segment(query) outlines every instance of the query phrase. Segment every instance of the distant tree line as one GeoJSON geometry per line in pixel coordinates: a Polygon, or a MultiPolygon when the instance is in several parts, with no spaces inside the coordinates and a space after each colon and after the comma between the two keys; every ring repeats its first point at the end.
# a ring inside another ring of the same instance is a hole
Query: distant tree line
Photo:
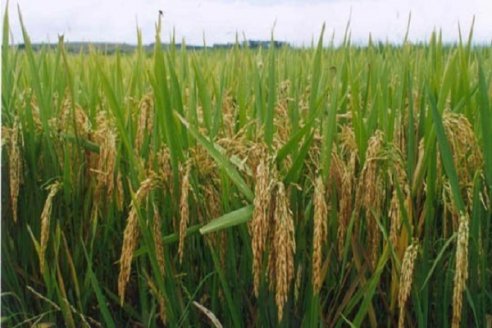
{"type": "MultiPolygon", "coordinates": [[[[237,46],[237,47],[254,49],[263,48],[269,48],[273,45],[274,48],[289,47],[291,46],[288,42],[272,40],[274,41],[247,40],[239,43],[218,43],[211,46],[190,45],[179,43],[173,44],[165,43],[161,44],[164,49],[168,49],[174,46],[177,49],[184,47],[189,50],[218,49],[229,49],[237,46]]],[[[64,45],[65,50],[72,53],[85,53],[90,51],[90,49],[108,54],[112,54],[118,52],[122,53],[133,52],[138,46],[129,44],[124,43],[86,42],[66,42],[64,45]]],[[[51,49],[55,48],[59,45],[55,43],[36,43],[31,45],[34,51],[39,51],[44,48],[51,49]]],[[[142,47],[148,52],[152,52],[155,44],[151,43],[142,47]]],[[[13,46],[20,50],[25,49],[25,44],[21,43],[13,46]]]]}

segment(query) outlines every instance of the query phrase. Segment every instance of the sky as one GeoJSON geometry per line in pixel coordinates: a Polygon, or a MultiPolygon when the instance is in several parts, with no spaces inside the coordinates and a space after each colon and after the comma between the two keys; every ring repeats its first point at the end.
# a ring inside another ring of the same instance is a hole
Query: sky
{"type": "Polygon", "coordinates": [[[177,40],[185,39],[187,44],[201,45],[204,41],[208,44],[234,42],[237,34],[240,39],[269,40],[273,29],[275,39],[299,46],[308,46],[318,38],[322,25],[326,24],[326,41],[332,38],[336,44],[342,40],[347,23],[350,19],[351,40],[355,43],[367,43],[370,34],[376,40],[398,43],[404,39],[410,12],[411,16],[409,39],[416,42],[427,41],[433,30],[441,30],[444,41],[453,42],[459,40],[458,23],[463,34],[467,35],[475,15],[474,42],[492,43],[492,0],[302,0],[157,0],[10,0],[9,11],[12,36],[15,43],[23,43],[17,11],[19,5],[32,42],[56,42],[58,34],[63,34],[66,41],[107,42],[123,42],[133,44],[137,42],[136,26],[141,29],[144,43],[152,43],[155,37],[155,26],[159,10],[164,12],[162,39],[167,42],[174,30],[177,40]]]}

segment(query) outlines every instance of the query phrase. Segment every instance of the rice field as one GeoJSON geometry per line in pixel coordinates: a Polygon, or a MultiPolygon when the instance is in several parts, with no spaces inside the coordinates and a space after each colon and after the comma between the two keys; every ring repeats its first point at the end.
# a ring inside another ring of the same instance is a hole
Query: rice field
{"type": "Polygon", "coordinates": [[[312,48],[271,47],[254,50],[236,45],[233,49],[189,51],[185,47],[162,49],[159,21],[153,53],[145,52],[138,32],[138,48],[131,54],[106,55],[98,50],[77,54],[67,53],[61,38],[57,48],[34,51],[24,28],[25,50],[9,46],[9,19],[4,19],[2,49],[2,157],[1,324],[7,327],[460,327],[491,327],[492,317],[492,47],[472,45],[472,31],[454,45],[444,45],[438,32],[425,45],[406,42],[399,46],[371,42],[363,47],[351,44],[349,32],[340,46],[323,42],[323,31],[312,48]]]}

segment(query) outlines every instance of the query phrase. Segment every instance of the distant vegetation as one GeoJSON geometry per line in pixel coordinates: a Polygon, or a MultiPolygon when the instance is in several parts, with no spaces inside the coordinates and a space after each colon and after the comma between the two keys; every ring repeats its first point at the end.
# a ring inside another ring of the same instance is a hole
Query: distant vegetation
{"type": "MultiPolygon", "coordinates": [[[[66,42],[64,45],[65,51],[69,53],[88,53],[90,49],[92,49],[105,54],[114,54],[115,52],[126,53],[134,53],[138,46],[124,43],[89,42],[66,42]]],[[[276,48],[289,47],[288,42],[274,41],[264,41],[248,40],[243,42],[235,43],[214,44],[211,46],[189,45],[177,43],[172,45],[174,47],[178,49],[184,47],[189,50],[218,49],[229,49],[234,47],[255,49],[262,48],[269,49],[272,45],[276,48]]],[[[37,43],[35,44],[31,44],[31,49],[34,51],[39,51],[44,48],[49,49],[55,49],[59,44],[53,44],[37,43]]],[[[143,48],[146,52],[151,53],[154,51],[154,43],[148,45],[144,45],[143,48]]],[[[23,43],[13,46],[20,50],[24,50],[26,46],[23,43]]],[[[166,49],[170,48],[172,44],[167,44],[163,43],[161,48],[166,49]]]]}

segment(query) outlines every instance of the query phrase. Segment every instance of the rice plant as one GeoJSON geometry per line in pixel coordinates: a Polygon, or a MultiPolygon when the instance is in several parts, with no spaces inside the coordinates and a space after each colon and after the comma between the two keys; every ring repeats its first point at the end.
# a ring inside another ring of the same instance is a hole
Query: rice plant
{"type": "Polygon", "coordinates": [[[79,54],[68,53],[61,38],[56,48],[33,49],[20,15],[25,48],[9,46],[9,18],[6,10],[3,29],[2,58],[2,324],[6,326],[127,327],[186,327],[190,326],[239,327],[393,327],[485,327],[492,322],[492,114],[492,47],[473,45],[472,34],[452,46],[443,44],[440,34],[434,33],[427,44],[372,44],[362,47],[352,44],[348,32],[342,45],[323,44],[323,29],[314,48],[271,47],[252,50],[237,43],[232,49],[202,50],[162,46],[159,20],[152,54],[145,51],[138,31],[136,52],[107,54],[95,49],[79,54]]]}

